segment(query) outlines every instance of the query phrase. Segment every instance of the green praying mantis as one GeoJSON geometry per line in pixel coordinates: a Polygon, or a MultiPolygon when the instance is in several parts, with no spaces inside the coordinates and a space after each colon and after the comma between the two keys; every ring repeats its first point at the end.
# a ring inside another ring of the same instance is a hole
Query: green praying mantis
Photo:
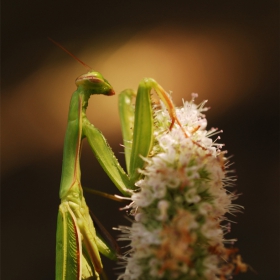
{"type": "MultiPolygon", "coordinates": [[[[97,279],[107,279],[100,257],[100,253],[111,259],[117,259],[117,253],[97,234],[84,197],[81,182],[80,157],[82,140],[86,138],[95,156],[104,170],[121,193],[125,196],[130,196],[135,187],[135,183],[141,176],[138,170],[144,168],[144,158],[148,156],[153,144],[153,131],[154,127],[153,116],[153,108],[151,98],[151,92],[153,88],[168,110],[171,119],[170,130],[176,122],[188,137],[176,116],[175,108],[169,96],[157,82],[150,78],[143,79],[140,83],[136,94],[131,90],[125,90],[119,94],[119,109],[125,153],[126,173],[119,163],[103,135],[87,118],[86,111],[90,95],[101,94],[108,96],[116,94],[111,85],[100,73],[91,70],[76,79],[77,90],[73,93],[70,104],[66,134],[64,143],[62,172],[59,196],[61,200],[57,223],[56,246],[56,280],[97,279]],[[136,97],[135,106],[133,104],[136,97]]],[[[50,39],[52,41],[68,53],[62,46],[50,39]]],[[[79,61],[84,64],[74,56],[79,61]]]]}

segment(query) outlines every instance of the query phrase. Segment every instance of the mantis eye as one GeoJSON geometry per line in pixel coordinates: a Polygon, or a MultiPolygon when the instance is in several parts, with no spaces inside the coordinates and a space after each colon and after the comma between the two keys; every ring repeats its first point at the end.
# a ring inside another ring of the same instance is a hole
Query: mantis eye
{"type": "Polygon", "coordinates": [[[99,83],[103,81],[99,78],[95,76],[88,76],[87,79],[88,81],[94,83],[99,83]]]}
{"type": "Polygon", "coordinates": [[[92,74],[86,74],[79,76],[76,80],[76,84],[77,86],[82,84],[87,81],[93,83],[101,83],[103,80],[99,77],[96,76],[92,74]]]}

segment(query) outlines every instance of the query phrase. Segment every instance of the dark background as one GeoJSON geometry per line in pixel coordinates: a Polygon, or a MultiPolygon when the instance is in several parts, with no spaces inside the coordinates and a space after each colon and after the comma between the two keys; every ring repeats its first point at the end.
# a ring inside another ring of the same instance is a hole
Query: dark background
{"type": "MultiPolygon", "coordinates": [[[[47,35],[56,39],[76,54],[91,42],[91,49],[101,49],[109,45],[121,47],[136,34],[159,28],[167,28],[163,35],[169,35],[170,27],[180,30],[180,34],[201,32],[211,27],[210,37],[222,27],[224,34],[219,33],[233,49],[238,48],[239,41],[230,40],[229,34],[233,30],[249,41],[249,49],[244,50],[244,57],[253,53],[257,54],[253,60],[258,61],[249,69],[245,59],[240,61],[238,70],[242,79],[236,79],[235,84],[240,85],[250,79],[250,85],[246,87],[246,92],[232,86],[233,100],[222,109],[213,106],[208,119],[210,125],[224,129],[221,142],[226,143],[226,149],[233,155],[238,177],[238,191],[243,194],[237,202],[245,207],[245,212],[234,219],[239,222],[232,227],[232,236],[238,238],[237,246],[242,254],[244,261],[250,264],[257,274],[250,271],[244,275],[235,276],[235,279],[261,279],[265,280],[280,279],[279,266],[279,95],[278,79],[279,71],[278,1],[75,1],[34,1],[4,0],[2,4],[2,31],[1,35],[2,61],[2,85],[1,120],[2,124],[1,173],[1,269],[2,279],[53,279],[55,266],[55,238],[57,209],[59,204],[58,191],[60,179],[63,137],[66,127],[59,130],[55,129],[57,120],[52,116],[51,111],[45,113],[47,120],[36,126],[36,121],[41,122],[40,118],[32,113],[43,108],[40,91],[35,93],[32,87],[43,69],[52,72],[61,65],[66,65],[71,58],[59,51],[47,40],[47,35]],[[31,96],[32,107],[25,107],[26,95],[31,96]]],[[[83,152],[82,163],[83,184],[114,193],[115,189],[106,177],[85,145],[83,152]]],[[[126,223],[125,219],[117,221],[113,216],[120,204],[86,194],[88,203],[107,228],[126,223]]],[[[118,126],[115,133],[108,134],[110,143],[122,161],[121,149],[119,145],[121,138],[118,126]]],[[[50,87],[60,87],[46,77],[41,77],[41,88],[50,87]]],[[[111,279],[115,278],[113,270],[115,264],[105,261],[105,267],[111,279]]],[[[111,115],[106,116],[105,128],[111,126],[111,115]]],[[[68,83],[72,83],[78,74],[65,77],[68,83]]],[[[228,98],[226,94],[217,96],[220,102],[228,98]]],[[[211,72],[211,63],[204,66],[206,70],[211,72]]],[[[67,92],[68,96],[64,102],[68,104],[71,91],[67,92]]],[[[65,125],[66,115],[64,110],[62,116],[65,125]]],[[[183,69],[178,69],[178,74],[182,74],[183,69]]]]}

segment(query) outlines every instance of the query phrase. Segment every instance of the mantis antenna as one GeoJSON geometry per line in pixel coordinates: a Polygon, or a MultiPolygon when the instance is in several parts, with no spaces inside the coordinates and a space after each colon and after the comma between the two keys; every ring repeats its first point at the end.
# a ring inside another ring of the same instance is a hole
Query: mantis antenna
{"type": "Polygon", "coordinates": [[[49,40],[60,48],[65,52],[72,57],[86,68],[87,70],[92,71],[92,67],[91,67],[86,64],[73,54],[64,47],[59,43],[52,39],[53,38],[48,37],[49,40]]]}

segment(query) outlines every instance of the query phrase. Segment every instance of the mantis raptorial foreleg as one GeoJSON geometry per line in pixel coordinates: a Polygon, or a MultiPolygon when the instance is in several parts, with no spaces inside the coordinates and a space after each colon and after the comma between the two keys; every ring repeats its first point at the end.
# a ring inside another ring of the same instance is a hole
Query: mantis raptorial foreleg
{"type": "Polygon", "coordinates": [[[171,121],[170,130],[176,122],[181,128],[187,138],[188,137],[185,131],[177,117],[175,112],[175,108],[169,96],[159,84],[154,79],[146,78],[141,81],[136,95],[132,90],[124,90],[119,96],[119,108],[124,142],[127,174],[123,171],[103,135],[84,117],[83,120],[83,132],[87,139],[95,155],[102,167],[120,191],[125,195],[129,195],[129,189],[134,189],[134,184],[139,179],[140,173],[137,171],[142,168],[144,163],[143,157],[147,157],[153,145],[153,111],[150,93],[153,88],[165,105],[169,113],[171,121]],[[135,109],[133,109],[132,102],[136,96],[135,109]]]}
{"type": "Polygon", "coordinates": [[[99,130],[97,129],[85,118],[84,120],[83,131],[87,138],[89,144],[92,150],[100,164],[116,186],[121,191],[123,195],[128,196],[129,194],[129,189],[133,188],[133,185],[129,179],[127,175],[118,162],[113,152],[109,146],[106,140],[99,130]]]}
{"type": "Polygon", "coordinates": [[[153,119],[153,111],[150,94],[152,89],[154,89],[160,99],[165,105],[169,113],[171,121],[170,130],[176,122],[181,128],[186,137],[188,137],[183,127],[177,117],[175,111],[175,107],[169,96],[161,86],[153,79],[149,78],[145,78],[140,83],[138,88],[137,95],[130,90],[126,90],[121,93],[119,97],[119,109],[122,128],[125,151],[125,156],[128,173],[128,175],[133,185],[139,178],[140,174],[138,171],[143,168],[144,162],[143,157],[147,157],[153,145],[153,128],[154,124],[153,119]],[[135,109],[133,111],[132,101],[136,95],[135,109]]]}

